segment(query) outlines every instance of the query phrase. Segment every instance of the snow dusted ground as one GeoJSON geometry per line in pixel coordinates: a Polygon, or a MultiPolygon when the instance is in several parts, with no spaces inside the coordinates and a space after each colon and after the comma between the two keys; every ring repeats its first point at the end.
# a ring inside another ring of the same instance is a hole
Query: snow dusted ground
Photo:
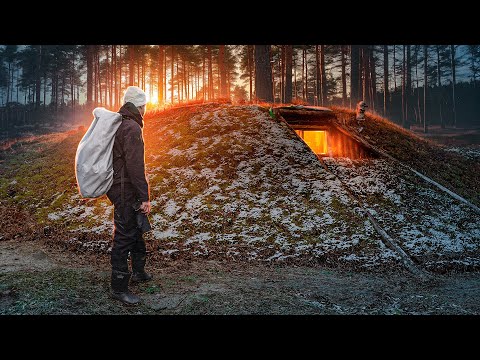
{"type": "Polygon", "coordinates": [[[402,248],[411,256],[423,262],[426,267],[439,267],[448,265],[467,266],[480,266],[480,216],[471,208],[451,197],[417,176],[410,171],[384,159],[358,160],[325,158],[328,167],[334,171],[365,204],[390,236],[398,241],[402,248]]]}
{"type": "MultiPolygon", "coordinates": [[[[338,179],[323,167],[316,157],[288,127],[272,119],[267,112],[256,106],[209,105],[201,107],[186,114],[173,112],[147,122],[145,130],[147,151],[146,156],[152,201],[152,214],[150,218],[154,230],[144,237],[160,258],[169,259],[184,255],[204,257],[220,257],[236,260],[324,262],[328,264],[341,263],[364,267],[399,265],[399,257],[385,246],[369,221],[363,216],[358,203],[350,198],[338,179]]],[[[407,171],[402,170],[385,160],[357,160],[327,158],[326,163],[368,206],[386,231],[401,244],[405,251],[428,267],[440,266],[442,262],[455,262],[467,265],[480,265],[479,246],[480,241],[479,216],[464,205],[452,199],[407,171]]],[[[75,236],[68,241],[93,250],[108,251],[113,229],[113,209],[106,197],[85,205],[75,193],[62,209],[49,214],[49,220],[57,222],[72,219],[83,225],[70,229],[75,236]],[[90,222],[82,224],[82,219],[90,222]]]]}
{"type": "Polygon", "coordinates": [[[480,160],[480,146],[474,147],[459,147],[445,146],[445,150],[448,151],[457,153],[469,159],[476,160],[480,160]]]}
{"type": "Polygon", "coordinates": [[[48,219],[58,224],[68,222],[73,224],[68,232],[74,235],[68,238],[67,243],[83,250],[100,251],[104,252],[111,250],[110,240],[113,234],[113,207],[108,199],[104,197],[85,203],[77,192],[70,196],[69,201],[64,202],[63,209],[48,214],[48,219]]]}
{"type": "MultiPolygon", "coordinates": [[[[314,154],[307,150],[305,144],[291,133],[289,129],[271,119],[267,113],[253,107],[222,107],[198,114],[191,118],[188,125],[188,132],[194,139],[185,151],[185,143],[166,150],[158,166],[149,171],[160,179],[151,190],[159,195],[152,201],[156,211],[152,218],[154,228],[153,237],[163,243],[165,256],[176,252],[179,245],[197,255],[207,255],[216,244],[226,244],[228,248],[225,255],[234,258],[246,255],[247,259],[282,260],[308,255],[312,259],[333,256],[339,261],[360,262],[366,266],[397,260],[396,255],[384,247],[370,223],[359,214],[357,206],[347,195],[340,182],[323,168],[314,154]],[[214,136],[201,136],[205,129],[215,128],[214,136]],[[188,165],[179,167],[170,165],[178,163],[188,165]],[[218,154],[220,147],[224,153],[218,154]]],[[[174,131],[163,129],[159,120],[157,133],[160,139],[175,135],[174,131]]],[[[152,155],[155,160],[160,160],[156,155],[152,155]]]]}
{"type": "Polygon", "coordinates": [[[79,201],[81,198],[79,194],[75,194],[71,196],[70,201],[77,203],[75,206],[68,206],[62,210],[54,212],[48,214],[48,219],[53,220],[66,219],[74,217],[78,220],[85,219],[98,223],[98,226],[90,227],[87,225],[81,225],[75,229],[78,230],[82,230],[99,234],[111,230],[111,219],[113,216],[113,206],[109,206],[110,202],[106,199],[98,202],[99,206],[95,206],[96,202],[89,205],[79,201]],[[100,206],[101,211],[98,211],[100,206]]]}

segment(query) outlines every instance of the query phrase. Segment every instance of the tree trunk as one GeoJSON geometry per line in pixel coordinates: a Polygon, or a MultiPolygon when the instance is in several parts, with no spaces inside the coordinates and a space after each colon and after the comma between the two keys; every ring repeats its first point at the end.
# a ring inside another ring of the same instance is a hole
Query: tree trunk
{"type": "Polygon", "coordinates": [[[122,47],[123,46],[119,45],[119,55],[117,68],[118,70],[118,86],[116,86],[117,102],[117,107],[119,107],[120,106],[122,101],[121,97],[122,89],[122,71],[123,67],[122,56],[122,47]]]}
{"type": "MultiPolygon", "coordinates": [[[[40,74],[41,70],[42,54],[42,46],[40,45],[36,45],[37,53],[36,59],[35,76],[35,100],[36,98],[35,106],[35,110],[39,110],[40,109],[41,85],[41,78],[40,74]]],[[[18,93],[18,86],[17,88],[17,95],[18,93]]]]}
{"type": "Polygon", "coordinates": [[[288,104],[292,102],[292,66],[293,50],[293,46],[291,45],[286,45],[285,52],[285,98],[284,102],[288,104]]]}
{"type": "Polygon", "coordinates": [[[255,45],[254,49],[255,55],[255,90],[257,101],[264,102],[273,102],[272,76],[270,63],[269,62],[270,45],[255,45]]]}
{"type": "Polygon", "coordinates": [[[347,48],[345,45],[341,45],[341,66],[342,86],[342,106],[346,107],[347,99],[347,92],[346,71],[346,54],[347,48]]]}
{"type": "MultiPolygon", "coordinates": [[[[18,104],[19,100],[19,86],[20,70],[21,69],[17,68],[16,74],[16,101],[18,104]]],[[[38,94],[38,98],[36,95],[35,100],[36,103],[37,101],[37,100],[40,96],[40,94],[38,94]]]]}
{"type": "Polygon", "coordinates": [[[110,60],[108,48],[106,48],[106,52],[105,71],[106,76],[105,77],[105,97],[104,104],[107,105],[107,104],[110,105],[110,103],[108,103],[109,96],[110,82],[110,66],[109,64],[110,60]]]}
{"type": "Polygon", "coordinates": [[[10,88],[11,90],[10,101],[13,101],[14,87],[13,83],[14,81],[14,77],[15,65],[14,65],[11,70],[11,83],[10,88]]]}
{"type": "Polygon", "coordinates": [[[139,79],[138,83],[141,85],[137,85],[142,89],[145,90],[145,69],[144,56],[141,54],[139,54],[138,62],[139,66],[139,74],[138,72],[139,79]],[[141,68],[141,72],[140,70],[141,68]]]}
{"type": "Polygon", "coordinates": [[[417,99],[417,110],[418,114],[419,124],[422,124],[422,119],[420,101],[419,81],[418,72],[418,53],[420,49],[420,45],[415,45],[415,79],[416,83],[417,99]]]}
{"type": "Polygon", "coordinates": [[[191,64],[189,62],[188,71],[188,85],[189,83],[188,100],[193,99],[194,90],[195,80],[195,73],[191,74],[192,68],[191,64]],[[193,76],[193,81],[192,79],[193,76]]]}
{"type": "Polygon", "coordinates": [[[403,52],[402,73],[402,125],[405,129],[406,127],[406,47],[407,46],[403,45],[403,52]]]}
{"type": "Polygon", "coordinates": [[[64,110],[64,106],[65,102],[64,97],[65,99],[65,74],[63,74],[62,77],[61,95],[61,107],[62,111],[64,110]]]}
{"type": "Polygon", "coordinates": [[[247,45],[247,62],[248,76],[248,80],[250,88],[249,87],[250,93],[250,102],[253,102],[253,46],[251,45],[247,45]]]}
{"type": "Polygon", "coordinates": [[[136,70],[137,77],[136,86],[141,87],[142,87],[141,82],[140,84],[141,78],[141,71],[140,60],[140,56],[138,48],[136,48],[135,55],[136,70]]]}
{"type": "Polygon", "coordinates": [[[6,99],[6,103],[7,105],[10,101],[10,88],[12,84],[10,82],[10,76],[11,66],[11,62],[9,62],[8,65],[7,83],[6,99]]]}
{"type": "Polygon", "coordinates": [[[405,106],[406,120],[406,124],[407,128],[410,128],[410,108],[412,88],[411,79],[411,49],[410,45],[406,45],[406,57],[407,55],[406,62],[406,102],[405,106]]]}
{"type": "Polygon", "coordinates": [[[281,104],[285,103],[285,85],[286,59],[286,45],[282,45],[281,48],[281,80],[280,84],[281,94],[281,104]]]}
{"type": "Polygon", "coordinates": [[[185,58],[183,55],[182,60],[182,88],[183,90],[182,89],[183,96],[182,94],[182,99],[188,100],[188,87],[187,80],[186,67],[185,58]]]}
{"type": "Polygon", "coordinates": [[[427,97],[428,77],[427,79],[428,70],[427,66],[428,64],[428,60],[427,45],[423,45],[424,59],[424,94],[423,115],[424,133],[428,133],[427,114],[427,97]]]}
{"type": "Polygon", "coordinates": [[[376,82],[376,65],[374,53],[375,49],[373,45],[372,45],[370,49],[369,67],[370,73],[370,81],[371,97],[370,95],[371,101],[371,109],[374,110],[377,102],[376,93],[377,95],[376,82]]]}
{"type": "Polygon", "coordinates": [[[206,75],[205,77],[206,67],[205,55],[203,52],[202,57],[202,61],[203,59],[202,66],[202,83],[203,101],[207,100],[206,99],[206,75]]]}
{"type": "Polygon", "coordinates": [[[54,108],[55,104],[55,74],[53,74],[51,75],[50,92],[50,105],[54,104],[53,105],[54,108]]]}
{"type": "Polygon", "coordinates": [[[97,45],[95,45],[93,49],[94,49],[93,58],[93,88],[94,104],[95,108],[98,104],[98,76],[97,57],[97,45]]]}
{"type": "Polygon", "coordinates": [[[359,86],[360,82],[359,65],[359,45],[351,45],[350,49],[351,65],[350,88],[351,88],[350,103],[350,108],[354,108],[359,100],[359,86]]]}
{"type": "Polygon", "coordinates": [[[305,100],[308,104],[309,103],[308,94],[309,94],[308,89],[308,62],[307,53],[307,49],[308,48],[304,47],[305,66],[305,75],[304,79],[305,95],[305,100]]]}
{"type": "Polygon", "coordinates": [[[327,94],[325,64],[325,45],[321,45],[320,48],[320,60],[321,88],[321,92],[320,90],[321,96],[321,104],[323,107],[327,100],[327,94]]]}
{"type": "Polygon", "coordinates": [[[179,52],[180,54],[179,50],[176,54],[176,71],[177,89],[178,103],[182,103],[181,102],[183,99],[183,89],[181,85],[182,85],[180,80],[179,61],[179,52]]]}
{"type": "Polygon", "coordinates": [[[219,50],[218,63],[220,75],[220,97],[222,98],[226,98],[227,96],[227,78],[226,74],[225,57],[225,45],[219,45],[219,50]]]}
{"type": "Polygon", "coordinates": [[[362,69],[361,73],[363,73],[362,92],[362,98],[365,102],[370,103],[370,100],[368,94],[369,86],[369,61],[368,50],[367,46],[362,46],[361,53],[361,59],[362,69]]]}
{"type": "Polygon", "coordinates": [[[128,85],[131,86],[135,85],[134,84],[134,75],[135,55],[135,45],[130,45],[129,48],[129,81],[128,85]]]}
{"type": "Polygon", "coordinates": [[[302,50],[302,78],[303,82],[302,87],[302,99],[305,103],[306,98],[306,94],[305,87],[306,89],[305,82],[306,84],[305,76],[305,62],[306,54],[305,45],[302,50]]]}
{"type": "Polygon", "coordinates": [[[452,81],[452,100],[453,120],[453,125],[456,129],[457,125],[456,106],[455,88],[456,84],[456,69],[455,56],[456,48],[455,50],[455,45],[450,45],[451,61],[452,81]]]}
{"type": "MultiPolygon", "coordinates": [[[[155,77],[156,74],[152,67],[152,63],[150,63],[149,67],[148,65],[149,83],[149,96],[150,102],[154,103],[153,102],[154,96],[154,86],[156,82],[155,77]]],[[[156,102],[158,102],[158,97],[157,100],[156,102]]]]}
{"type": "Polygon", "coordinates": [[[92,97],[93,87],[93,47],[92,45],[88,45],[86,46],[87,58],[87,93],[86,98],[87,110],[91,110],[92,106],[93,96],[92,97]]]}
{"type": "Polygon", "coordinates": [[[47,75],[48,74],[44,73],[43,80],[43,110],[47,109],[46,108],[46,101],[47,83],[47,75]]]}
{"type": "MultiPolygon", "coordinates": [[[[18,81],[20,78],[20,69],[18,68],[17,67],[17,71],[14,71],[18,74],[17,75],[15,78],[16,97],[17,100],[16,100],[18,103],[18,89],[20,86],[19,81],[18,81]]],[[[37,101],[37,97],[35,95],[35,102],[37,101]]]]}
{"type": "Polygon", "coordinates": [[[440,116],[441,128],[444,129],[445,127],[445,123],[442,110],[443,106],[443,90],[441,82],[441,72],[440,51],[440,46],[436,44],[437,64],[437,78],[439,90],[439,98],[440,96],[439,107],[440,116]]]}
{"type": "Polygon", "coordinates": [[[57,114],[58,110],[58,79],[58,75],[56,72],[55,77],[55,100],[54,104],[55,110],[55,114],[57,114]]]}
{"type": "Polygon", "coordinates": [[[275,103],[275,95],[276,97],[275,90],[276,92],[275,85],[275,79],[274,68],[273,53],[271,50],[269,53],[269,63],[271,68],[272,78],[272,87],[273,95],[272,93],[273,99],[273,103],[275,103]]]}
{"type": "Polygon", "coordinates": [[[100,66],[100,54],[99,47],[101,46],[98,46],[97,51],[96,63],[97,69],[97,79],[98,83],[99,101],[100,105],[102,105],[103,104],[102,99],[102,90],[101,85],[100,66]]]}
{"type": "Polygon", "coordinates": [[[163,99],[164,103],[166,102],[167,94],[167,51],[165,47],[164,56],[164,63],[163,76],[164,82],[163,80],[164,85],[164,89],[163,94],[164,94],[163,99]]]}
{"type": "MultiPolygon", "coordinates": [[[[474,70],[472,70],[473,83],[473,87],[475,90],[476,86],[476,81],[477,83],[476,76],[476,71],[474,70]]],[[[474,55],[472,55],[470,59],[471,59],[471,69],[474,69],[475,67],[476,56],[474,55]]]]}
{"type": "Polygon", "coordinates": [[[214,94],[213,77],[213,73],[212,54],[212,46],[208,45],[207,51],[208,57],[208,97],[209,101],[214,99],[214,94]]]}
{"type": "Polygon", "coordinates": [[[112,109],[114,108],[114,93],[113,89],[115,80],[115,68],[116,64],[115,63],[116,59],[115,52],[115,47],[113,44],[111,47],[111,63],[110,70],[111,68],[110,75],[110,81],[109,86],[110,84],[109,91],[109,104],[112,109]]]}
{"type": "Polygon", "coordinates": [[[388,80],[389,75],[388,66],[388,45],[384,45],[383,49],[384,61],[384,106],[383,113],[384,117],[387,117],[388,113],[389,90],[389,84],[388,80]]]}
{"type": "Polygon", "coordinates": [[[159,50],[158,57],[159,55],[158,62],[159,60],[158,71],[158,80],[157,84],[158,88],[158,105],[162,105],[163,103],[164,96],[163,91],[163,71],[164,63],[163,65],[164,55],[164,47],[163,45],[159,45],[159,50]]]}
{"type": "MultiPolygon", "coordinates": [[[[146,78],[147,70],[148,70],[144,55],[143,54],[141,59],[142,69],[142,87],[141,87],[145,92],[146,90],[146,78]]],[[[150,98],[151,100],[151,97],[150,98]]]]}
{"type": "Polygon", "coordinates": [[[313,104],[318,106],[318,102],[321,102],[322,96],[321,78],[320,61],[319,46],[315,44],[315,49],[316,69],[316,89],[315,94],[317,101],[313,104]]]}
{"type": "Polygon", "coordinates": [[[439,45],[436,45],[437,63],[437,76],[438,86],[440,87],[442,86],[441,81],[441,70],[440,53],[440,49],[439,45]]]}
{"type": "Polygon", "coordinates": [[[253,102],[253,62],[254,64],[253,57],[253,46],[251,45],[247,45],[247,64],[249,76],[249,96],[250,102],[253,102]]]}
{"type": "Polygon", "coordinates": [[[396,73],[396,45],[393,45],[393,70],[394,88],[394,92],[398,91],[397,90],[396,73]]]}
{"type": "Polygon", "coordinates": [[[296,61],[296,57],[294,57],[293,60],[294,78],[294,94],[293,96],[296,101],[297,99],[297,70],[296,61]]]}
{"type": "Polygon", "coordinates": [[[196,69],[195,74],[195,100],[198,100],[199,84],[199,71],[200,70],[196,69]]]}
{"type": "Polygon", "coordinates": [[[171,45],[171,102],[173,105],[174,101],[174,57],[174,45],[171,45]]]}
{"type": "MultiPolygon", "coordinates": [[[[76,52],[72,51],[71,56],[71,64],[70,83],[70,87],[71,95],[70,93],[71,101],[71,107],[73,115],[73,121],[75,121],[75,95],[74,90],[75,70],[75,53],[76,52]]],[[[38,89],[38,97],[40,93],[38,89]]]]}

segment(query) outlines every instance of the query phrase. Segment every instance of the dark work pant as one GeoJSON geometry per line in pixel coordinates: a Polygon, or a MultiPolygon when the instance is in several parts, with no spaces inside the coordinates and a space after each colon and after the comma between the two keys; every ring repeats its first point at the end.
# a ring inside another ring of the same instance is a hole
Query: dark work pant
{"type": "Polygon", "coordinates": [[[114,204],[114,228],[113,245],[111,253],[111,259],[112,271],[128,272],[128,255],[130,251],[132,259],[146,256],[146,248],[142,233],[137,227],[135,210],[132,205],[136,199],[136,193],[131,183],[124,183],[124,205],[122,208],[121,199],[121,184],[114,184],[107,193],[107,197],[114,204]]]}

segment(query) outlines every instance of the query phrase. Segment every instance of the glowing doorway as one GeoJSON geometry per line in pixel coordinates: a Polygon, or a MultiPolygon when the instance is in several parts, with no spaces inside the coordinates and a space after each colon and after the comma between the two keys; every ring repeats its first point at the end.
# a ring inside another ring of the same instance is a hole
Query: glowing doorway
{"type": "Polygon", "coordinates": [[[327,140],[327,131],[315,130],[295,130],[296,132],[312,150],[315,154],[320,155],[326,155],[328,151],[327,140]]]}

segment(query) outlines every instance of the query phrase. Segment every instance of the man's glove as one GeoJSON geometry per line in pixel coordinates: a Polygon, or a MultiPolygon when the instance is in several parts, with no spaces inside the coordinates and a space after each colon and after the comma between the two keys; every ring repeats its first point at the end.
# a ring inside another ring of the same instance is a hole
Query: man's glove
{"type": "Polygon", "coordinates": [[[132,206],[134,209],[136,213],[136,218],[137,226],[141,231],[143,233],[147,232],[152,230],[152,228],[147,215],[146,213],[142,212],[141,207],[142,203],[140,201],[136,201],[132,206]]]}

